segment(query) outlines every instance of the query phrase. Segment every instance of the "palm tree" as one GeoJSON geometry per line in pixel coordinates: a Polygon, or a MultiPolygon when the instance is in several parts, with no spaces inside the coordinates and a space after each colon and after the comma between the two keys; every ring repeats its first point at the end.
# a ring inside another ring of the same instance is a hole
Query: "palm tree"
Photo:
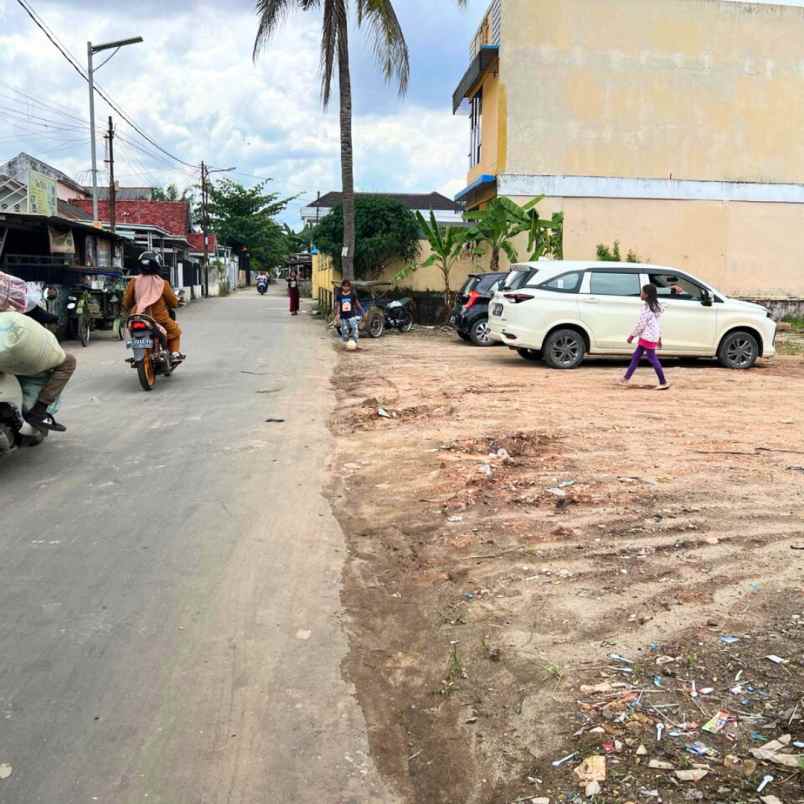
{"type": "MultiPolygon", "coordinates": [[[[325,109],[329,104],[336,63],[339,85],[340,103],[341,158],[345,255],[342,262],[343,278],[354,279],[355,230],[351,78],[349,60],[349,24],[350,0],[256,0],[259,22],[253,53],[255,60],[262,48],[276,31],[284,15],[291,10],[307,11],[322,8],[323,14],[321,47],[322,102],[325,109]]],[[[354,0],[358,26],[366,25],[369,29],[373,48],[387,81],[397,78],[400,94],[405,95],[410,75],[409,55],[406,41],[391,0],[354,0]]],[[[462,6],[467,0],[456,0],[462,6]]]]}

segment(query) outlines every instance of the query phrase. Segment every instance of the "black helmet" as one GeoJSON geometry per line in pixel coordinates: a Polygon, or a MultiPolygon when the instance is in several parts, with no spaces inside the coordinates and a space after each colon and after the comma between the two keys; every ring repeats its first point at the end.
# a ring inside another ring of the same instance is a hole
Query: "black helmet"
{"type": "Polygon", "coordinates": [[[149,251],[145,251],[138,257],[138,263],[141,273],[146,274],[153,274],[158,275],[162,269],[162,264],[160,256],[157,253],[149,251]]]}

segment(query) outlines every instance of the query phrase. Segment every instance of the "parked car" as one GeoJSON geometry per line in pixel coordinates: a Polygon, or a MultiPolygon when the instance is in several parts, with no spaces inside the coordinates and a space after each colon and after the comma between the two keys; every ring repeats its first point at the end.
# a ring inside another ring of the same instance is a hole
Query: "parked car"
{"type": "Polygon", "coordinates": [[[457,295],[450,320],[451,324],[461,338],[478,346],[488,346],[494,344],[489,338],[488,320],[489,312],[489,302],[509,272],[490,272],[470,275],[457,295]]]}
{"type": "Polygon", "coordinates": [[[541,261],[513,266],[512,271],[520,272],[529,267],[533,271],[518,287],[498,289],[491,303],[489,330],[491,339],[504,343],[528,360],[542,360],[552,368],[571,369],[580,365],[586,355],[628,355],[633,349],[625,340],[638,320],[641,306],[640,287],[650,282],[656,285],[665,311],[662,318],[663,356],[717,358],[723,366],[736,369],[751,368],[759,357],[772,357],[775,353],[776,324],[765,307],[730,298],[702,280],[674,268],[645,264],[598,262],[541,261]]]}

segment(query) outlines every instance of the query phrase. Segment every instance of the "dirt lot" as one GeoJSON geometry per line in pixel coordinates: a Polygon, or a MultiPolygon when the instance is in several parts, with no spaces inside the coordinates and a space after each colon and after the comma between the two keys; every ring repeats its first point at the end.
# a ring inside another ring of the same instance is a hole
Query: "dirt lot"
{"type": "Polygon", "coordinates": [[[655,379],[646,367],[635,378],[646,386],[626,389],[613,385],[623,362],[592,361],[576,371],[557,373],[503,348],[477,349],[438,331],[422,331],[366,343],[363,352],[339,354],[335,381],[340,413],[331,424],[338,438],[338,479],[332,490],[333,504],[349,539],[350,553],[344,596],[352,647],[348,668],[370,726],[373,754],[404,800],[421,804],[531,801],[761,801],[757,788],[767,774],[774,778],[761,793],[787,803],[804,800],[802,774],[791,757],[778,758],[768,740],[792,735],[781,753],[804,753],[791,744],[804,738],[804,357],[794,352],[747,372],[729,372],[706,362],[667,363],[673,388],[664,394],[647,389],[655,379]],[[604,758],[607,774],[598,791],[577,766],[592,755],[604,758]],[[713,733],[702,728],[721,709],[728,715],[713,733]],[[699,782],[678,778],[675,771],[707,771],[699,782]]]}

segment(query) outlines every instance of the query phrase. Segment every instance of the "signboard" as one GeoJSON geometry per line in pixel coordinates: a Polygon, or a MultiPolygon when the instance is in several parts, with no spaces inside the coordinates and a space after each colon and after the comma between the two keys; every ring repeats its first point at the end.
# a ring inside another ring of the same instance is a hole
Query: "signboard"
{"type": "Polygon", "coordinates": [[[28,213],[52,217],[58,214],[56,180],[30,169],[28,183],[28,213]]]}
{"type": "Polygon", "coordinates": [[[112,242],[104,238],[98,238],[97,243],[97,267],[102,268],[108,268],[112,267],[112,242]]]}
{"type": "Polygon", "coordinates": [[[57,228],[53,226],[48,226],[50,249],[50,254],[56,254],[75,255],[75,243],[72,230],[57,228]]]}

